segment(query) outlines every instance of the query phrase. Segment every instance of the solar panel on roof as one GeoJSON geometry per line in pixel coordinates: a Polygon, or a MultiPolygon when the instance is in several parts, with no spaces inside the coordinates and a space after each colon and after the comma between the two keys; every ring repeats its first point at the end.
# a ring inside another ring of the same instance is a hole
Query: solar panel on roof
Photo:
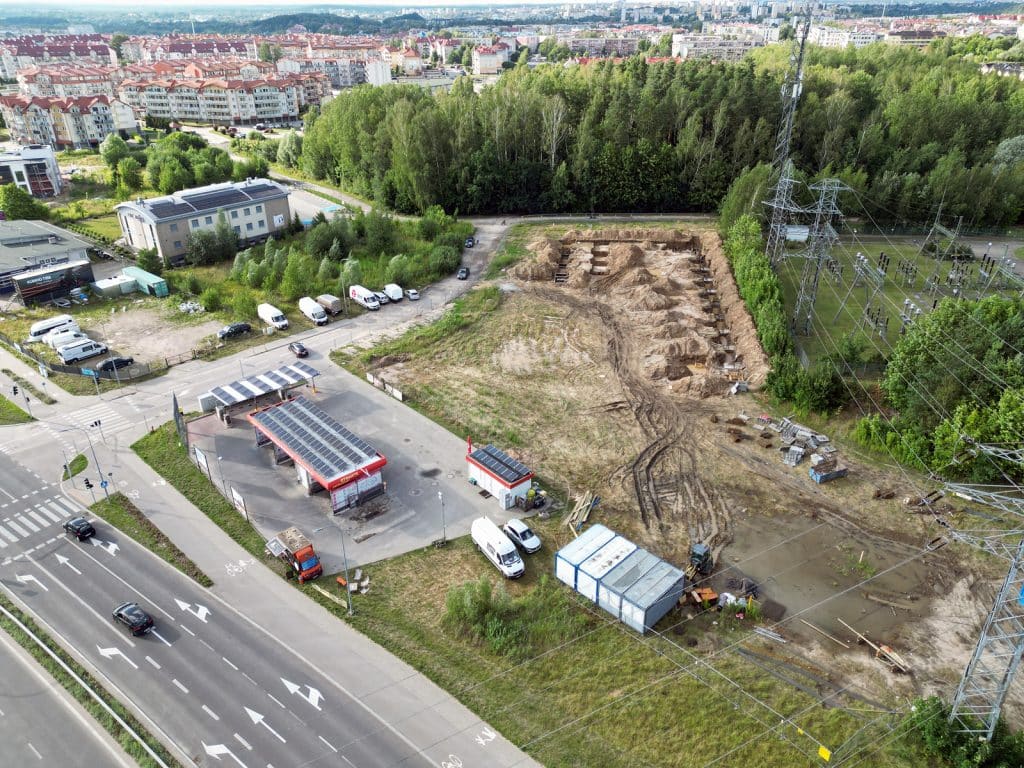
{"type": "Polygon", "coordinates": [[[177,202],[172,200],[150,203],[149,208],[155,217],[163,219],[195,212],[194,208],[186,203],[177,202]]]}
{"type": "Polygon", "coordinates": [[[271,371],[261,375],[265,378],[275,383],[279,387],[285,386],[290,382],[275,371],[271,371]]]}
{"type": "Polygon", "coordinates": [[[250,186],[245,188],[245,193],[252,199],[262,199],[281,194],[281,190],[271,185],[260,185],[258,186],[250,186]]]}
{"type": "Polygon", "coordinates": [[[226,189],[195,195],[182,195],[182,199],[186,201],[198,211],[224,207],[238,203],[247,202],[249,199],[246,195],[235,189],[226,189]]]}

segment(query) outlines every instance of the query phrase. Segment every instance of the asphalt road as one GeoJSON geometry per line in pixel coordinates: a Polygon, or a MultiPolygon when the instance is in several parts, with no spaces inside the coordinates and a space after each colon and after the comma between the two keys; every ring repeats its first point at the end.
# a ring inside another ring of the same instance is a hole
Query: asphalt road
{"type": "Polygon", "coordinates": [[[211,766],[226,757],[241,766],[332,764],[362,766],[433,765],[391,723],[346,691],[344,679],[329,680],[275,638],[273,626],[257,627],[203,589],[111,527],[97,523],[98,537],[82,544],[62,534],[59,522],[75,512],[71,504],[54,493],[54,488],[4,457],[0,457],[0,478],[8,500],[0,533],[6,542],[0,563],[0,585],[91,666],[108,688],[133,704],[152,730],[177,747],[184,763],[211,766]],[[133,638],[110,618],[114,606],[135,600],[155,617],[156,630],[145,637],[133,638]]]}

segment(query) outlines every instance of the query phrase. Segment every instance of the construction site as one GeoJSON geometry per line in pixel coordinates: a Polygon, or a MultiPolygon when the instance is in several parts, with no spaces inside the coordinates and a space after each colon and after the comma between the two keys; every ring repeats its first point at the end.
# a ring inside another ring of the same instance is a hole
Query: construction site
{"type": "MultiPolygon", "coordinates": [[[[937,519],[957,519],[958,510],[944,501],[921,505],[922,491],[893,470],[847,449],[842,441],[776,413],[757,391],[769,369],[750,317],[739,296],[716,232],[693,228],[564,229],[534,226],[523,236],[530,254],[508,271],[497,307],[481,314],[471,328],[401,354],[367,355],[371,369],[401,387],[407,398],[444,425],[500,445],[568,499],[567,518],[551,543],[556,548],[573,539],[575,522],[603,523],[680,568],[684,566],[701,589],[657,624],[657,638],[685,635],[696,650],[737,655],[769,678],[813,698],[823,710],[866,707],[876,715],[855,715],[845,754],[876,735],[877,712],[901,709],[914,697],[939,692],[948,695],[968,662],[990,602],[991,580],[1000,578],[1000,564],[982,560],[969,548],[950,543],[937,519]],[[716,632],[707,596],[754,599],[769,631],[749,633],[738,645],[716,632]],[[705,573],[693,556],[694,545],[706,545],[710,566],[705,573]]],[[[1004,714],[1017,721],[1021,703],[1012,693],[1004,714]]]]}

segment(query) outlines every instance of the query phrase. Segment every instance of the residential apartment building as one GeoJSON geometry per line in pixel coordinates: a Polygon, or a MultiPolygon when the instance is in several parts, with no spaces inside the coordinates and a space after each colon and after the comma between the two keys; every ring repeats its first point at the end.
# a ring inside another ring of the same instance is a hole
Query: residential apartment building
{"type": "Polygon", "coordinates": [[[270,62],[240,58],[220,59],[197,59],[186,62],[181,70],[183,77],[191,79],[203,79],[220,78],[246,80],[254,80],[263,77],[273,77],[277,70],[276,66],[270,62]]]}
{"type": "Polygon", "coordinates": [[[128,61],[139,62],[152,62],[166,60],[216,58],[242,58],[253,60],[258,59],[258,41],[252,37],[237,37],[214,35],[168,35],[159,37],[144,36],[132,37],[121,45],[122,54],[128,61]]]}
{"type": "Polygon", "coordinates": [[[0,185],[14,184],[35,197],[46,198],[60,193],[62,186],[60,171],[52,147],[48,145],[31,144],[12,151],[0,153],[0,185]]]}
{"type": "Polygon", "coordinates": [[[239,124],[298,119],[307,106],[320,103],[324,97],[330,96],[330,85],[324,73],[308,72],[248,80],[211,79],[155,80],[124,81],[120,89],[121,98],[139,114],[175,120],[191,120],[222,124],[239,124]]]}
{"type": "Polygon", "coordinates": [[[55,64],[103,65],[117,66],[118,62],[116,52],[98,35],[30,35],[14,38],[0,39],[0,76],[14,81],[19,70],[37,66],[55,64]]]}
{"type": "Polygon", "coordinates": [[[154,248],[166,264],[180,263],[185,255],[189,233],[204,230],[213,230],[222,211],[242,243],[258,242],[286,228],[290,222],[288,191],[277,183],[264,179],[249,179],[243,182],[229,182],[181,191],[169,196],[122,203],[115,208],[126,241],[133,249],[154,248]]]}
{"type": "Polygon", "coordinates": [[[843,48],[850,46],[859,48],[873,43],[881,39],[881,35],[871,31],[821,25],[812,25],[808,33],[808,42],[822,47],[843,48]]]}
{"type": "Polygon", "coordinates": [[[672,35],[672,56],[682,59],[709,58],[718,61],[739,61],[749,52],[760,45],[756,40],[732,40],[714,36],[683,33],[672,35]]]}
{"type": "Polygon", "coordinates": [[[559,38],[559,42],[565,44],[573,53],[581,53],[587,56],[630,56],[635,54],[638,49],[639,39],[635,38],[615,37],[598,37],[594,38],[570,36],[571,37],[559,38]]]}
{"type": "Polygon", "coordinates": [[[18,71],[17,76],[20,92],[26,96],[61,97],[71,97],[103,95],[114,98],[117,83],[121,78],[121,71],[119,67],[112,66],[59,64],[57,65],[34,66],[18,71]]]}
{"type": "Polygon", "coordinates": [[[0,96],[0,112],[14,140],[26,144],[47,144],[59,148],[95,148],[111,133],[125,137],[138,132],[138,125],[131,107],[118,99],[102,96],[64,98],[19,96],[0,96]]]}
{"type": "Polygon", "coordinates": [[[507,45],[500,43],[491,46],[476,46],[472,52],[472,66],[474,75],[482,75],[497,74],[502,71],[504,63],[510,61],[510,50],[507,45]]]}

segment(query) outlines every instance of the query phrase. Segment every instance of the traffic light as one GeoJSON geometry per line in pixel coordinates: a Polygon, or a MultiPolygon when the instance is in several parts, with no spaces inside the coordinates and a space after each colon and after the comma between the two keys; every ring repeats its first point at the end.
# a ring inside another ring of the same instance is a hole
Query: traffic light
{"type": "Polygon", "coordinates": [[[19,387],[16,385],[14,385],[13,388],[13,393],[15,396],[19,394],[19,387]]]}
{"type": "Polygon", "coordinates": [[[93,486],[93,485],[90,479],[86,478],[85,478],[84,482],[86,489],[92,490],[93,486]]]}

